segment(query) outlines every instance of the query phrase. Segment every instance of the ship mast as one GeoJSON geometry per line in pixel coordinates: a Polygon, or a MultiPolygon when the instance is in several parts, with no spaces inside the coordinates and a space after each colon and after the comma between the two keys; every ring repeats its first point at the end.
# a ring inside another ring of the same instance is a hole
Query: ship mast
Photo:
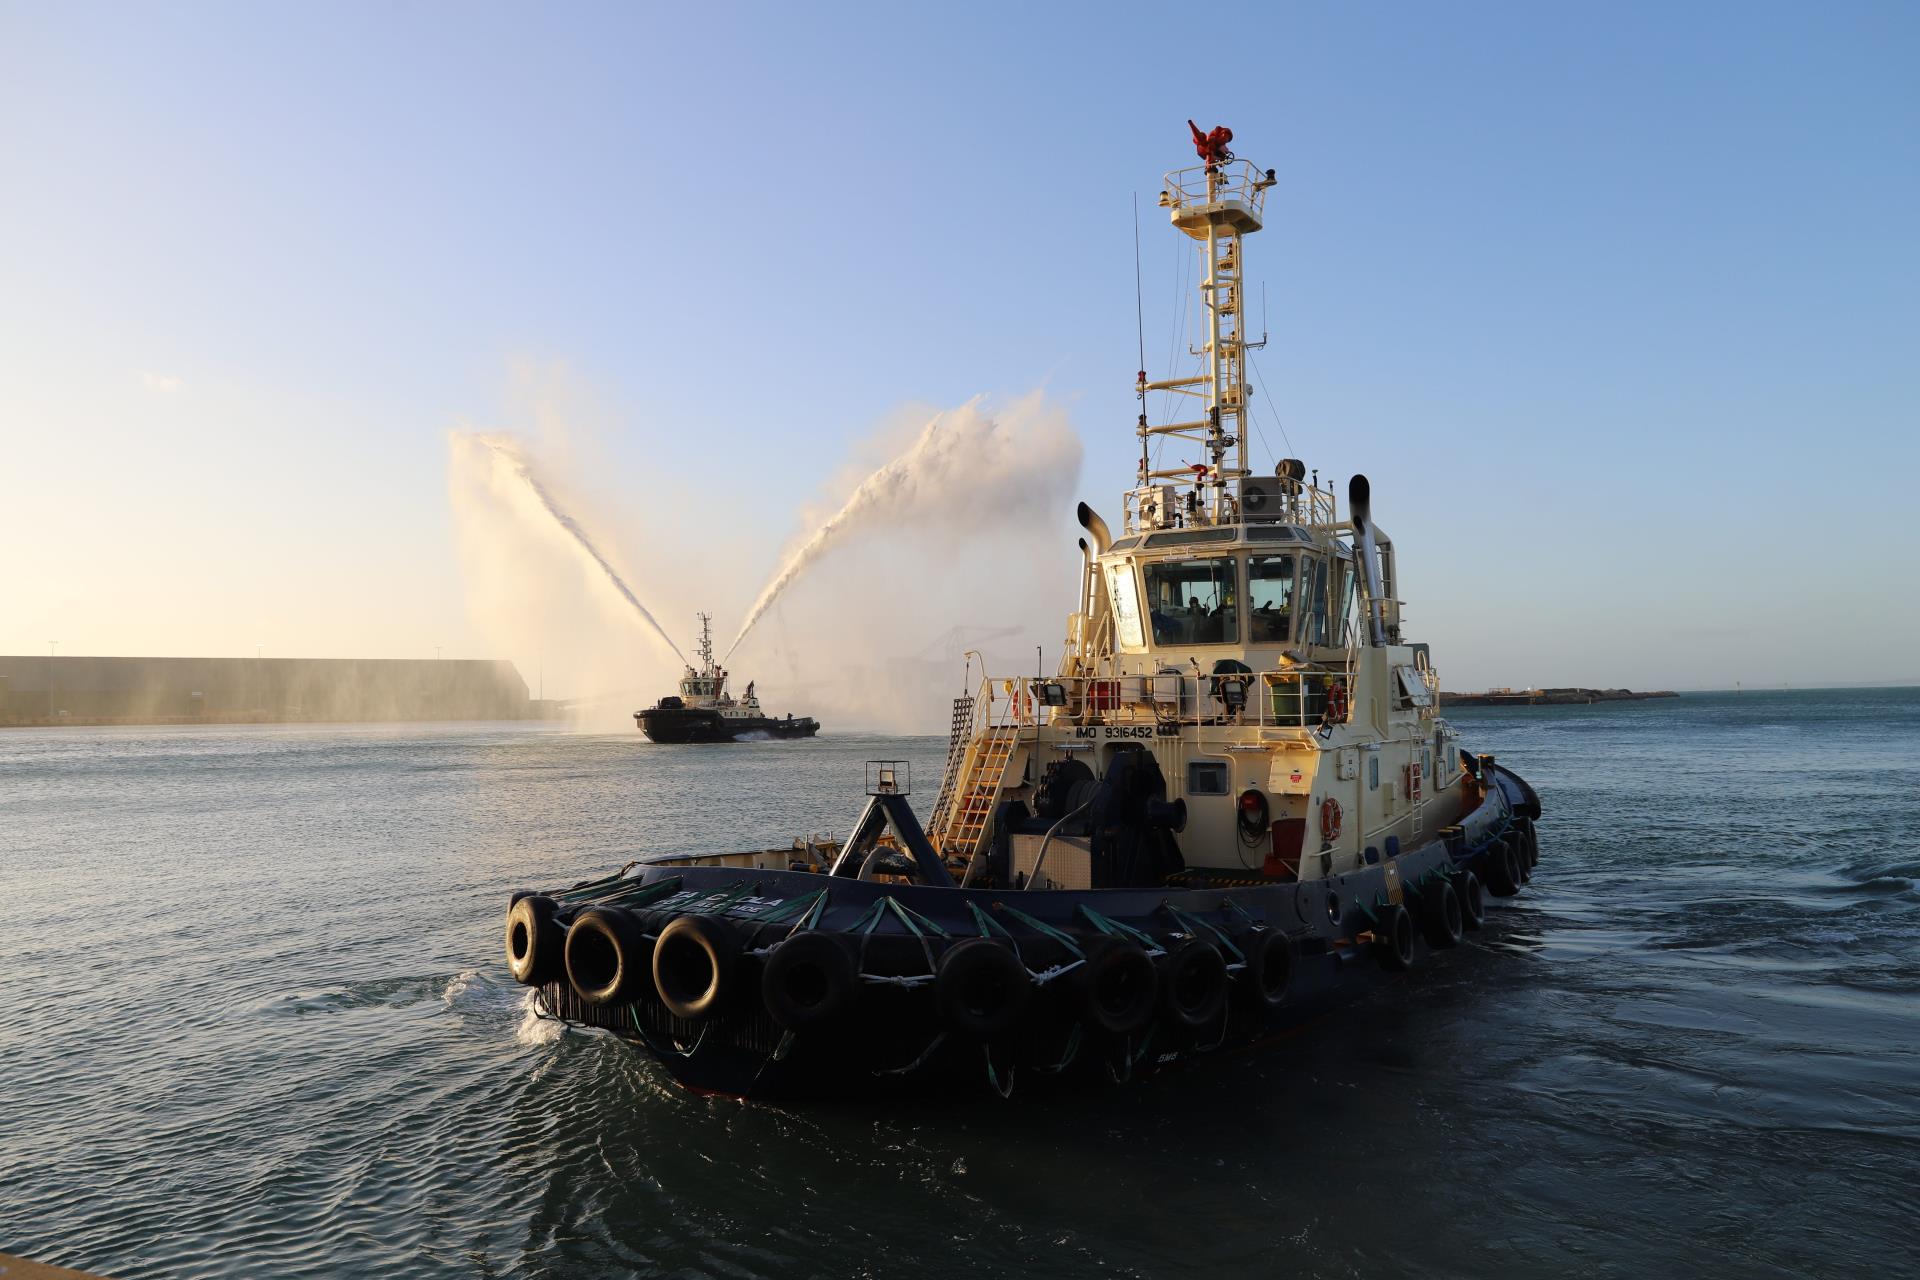
{"type": "Polygon", "coordinates": [[[716,668],[710,629],[711,615],[702,612],[697,614],[701,627],[701,636],[697,651],[703,662],[703,672],[709,675],[713,674],[716,668]]]}
{"type": "Polygon", "coordinates": [[[1142,371],[1136,389],[1144,401],[1146,391],[1163,390],[1204,400],[1203,417],[1150,426],[1143,411],[1137,428],[1142,448],[1138,483],[1129,512],[1129,527],[1150,528],[1174,524],[1179,514],[1160,497],[1168,490],[1156,481],[1186,482],[1193,486],[1187,515],[1193,522],[1230,523],[1236,518],[1235,482],[1248,475],[1245,415],[1248,393],[1244,353],[1265,343],[1245,340],[1243,236],[1261,230],[1265,189],[1275,184],[1273,170],[1259,171],[1246,161],[1236,160],[1228,149],[1232,131],[1220,126],[1205,134],[1189,121],[1201,166],[1168,173],[1158,204],[1169,211],[1174,226],[1201,244],[1207,273],[1199,289],[1207,320],[1206,346],[1191,353],[1206,358],[1205,374],[1149,382],[1142,371]],[[1209,460],[1206,464],[1156,470],[1151,467],[1149,444],[1154,436],[1171,436],[1202,444],[1209,460]]]}

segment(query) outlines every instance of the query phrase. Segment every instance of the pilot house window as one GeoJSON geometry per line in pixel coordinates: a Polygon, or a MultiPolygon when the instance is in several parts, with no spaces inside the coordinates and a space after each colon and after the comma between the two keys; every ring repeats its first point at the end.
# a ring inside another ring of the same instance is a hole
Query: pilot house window
{"type": "Polygon", "coordinates": [[[1291,609],[1294,584],[1294,558],[1290,555],[1266,556],[1256,555],[1249,558],[1248,589],[1252,643],[1285,643],[1290,637],[1291,609]]]}
{"type": "Polygon", "coordinates": [[[1229,557],[1148,563],[1143,568],[1154,642],[1161,645],[1236,643],[1239,639],[1235,597],[1235,560],[1229,557]]]}
{"type": "Polygon", "coordinates": [[[1301,584],[1302,606],[1305,616],[1302,629],[1305,642],[1316,645],[1327,645],[1337,642],[1330,632],[1328,617],[1326,562],[1323,558],[1317,556],[1304,559],[1301,569],[1301,584]]]}

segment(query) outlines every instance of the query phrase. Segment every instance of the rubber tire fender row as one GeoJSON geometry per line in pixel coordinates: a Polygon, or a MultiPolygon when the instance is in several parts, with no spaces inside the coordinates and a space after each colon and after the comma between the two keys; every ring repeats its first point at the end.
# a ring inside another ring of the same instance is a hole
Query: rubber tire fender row
{"type": "Polygon", "coordinates": [[[1430,946],[1440,950],[1456,946],[1461,942],[1466,926],[1464,913],[1459,894],[1451,883],[1444,879],[1437,879],[1433,886],[1421,895],[1421,912],[1423,932],[1430,946]]]}
{"type": "Polygon", "coordinates": [[[670,1014],[692,1022],[720,1012],[734,999],[738,986],[738,961],[743,945],[731,926],[714,916],[684,915],[674,918],[661,932],[653,948],[651,970],[655,991],[670,1014]]]}
{"type": "Polygon", "coordinates": [[[1143,947],[1131,940],[1099,933],[1081,943],[1085,961],[1068,977],[1080,1007],[1080,1020],[1089,1030],[1115,1036],[1131,1035],[1144,1029],[1153,1019],[1158,1000],[1160,973],[1143,947]]]}
{"type": "Polygon", "coordinates": [[[1032,981],[1024,964],[1009,946],[983,936],[960,940],[940,955],[935,972],[935,995],[945,1027],[957,1034],[983,1040],[1003,1035],[1017,1026],[1032,996],[1032,981]]]}
{"type": "Polygon", "coordinates": [[[1295,962],[1292,941],[1280,930],[1269,928],[1261,930],[1250,930],[1235,939],[1246,964],[1237,976],[1236,989],[1248,1007],[1265,1010],[1278,1010],[1286,1004],[1290,992],[1295,962]]]}
{"type": "Polygon", "coordinates": [[[1381,963],[1388,970],[1401,972],[1411,969],[1415,960],[1414,925],[1412,917],[1403,904],[1391,903],[1384,908],[1374,927],[1375,937],[1381,963]]]}
{"type": "Polygon", "coordinates": [[[530,986],[565,976],[564,953],[568,930],[557,918],[558,905],[553,898],[521,892],[514,895],[506,920],[505,950],[508,967],[516,982],[530,986]]]}
{"type": "Polygon", "coordinates": [[[1203,1030],[1214,1024],[1224,1010],[1228,994],[1228,977],[1224,958],[1216,946],[1202,938],[1190,936],[1172,945],[1159,961],[1161,1000],[1164,1015],[1175,1028],[1189,1033],[1203,1030]]]}
{"type": "Polygon", "coordinates": [[[1456,894],[1459,899],[1464,926],[1470,930],[1480,930],[1485,924],[1485,907],[1483,886],[1479,878],[1472,870],[1462,870],[1456,880],[1456,894]]]}
{"type": "Polygon", "coordinates": [[[568,981],[582,1000],[593,1006],[628,1003],[645,992],[650,968],[649,946],[639,920],[630,912],[620,907],[592,907],[582,911],[566,934],[565,965],[568,981]]]}
{"type": "Polygon", "coordinates": [[[859,976],[848,942],[839,936],[808,929],[776,943],[769,954],[761,975],[761,997],[771,1017],[785,1029],[796,1031],[831,1023],[850,1011],[859,997],[859,976]]]}

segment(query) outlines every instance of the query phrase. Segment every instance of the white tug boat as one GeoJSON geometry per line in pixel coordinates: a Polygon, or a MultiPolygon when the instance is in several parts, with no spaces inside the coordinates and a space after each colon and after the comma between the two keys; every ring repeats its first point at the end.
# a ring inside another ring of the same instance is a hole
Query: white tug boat
{"type": "Polygon", "coordinates": [[[644,1048],[689,1086],[746,1096],[817,1096],[939,1080],[984,1083],[1006,1095],[1017,1081],[1122,1080],[1231,1045],[1261,1040],[1420,965],[1484,923],[1485,898],[1518,894],[1538,860],[1538,795],[1491,756],[1468,754],[1442,715],[1429,647],[1404,635],[1393,541],[1374,522],[1366,478],[1353,476],[1344,503],[1294,458],[1259,476],[1246,465],[1245,248],[1276,177],[1230,155],[1230,131],[1192,129],[1201,165],[1167,174],[1159,203],[1203,256],[1204,370],[1194,376],[1138,381],[1140,470],[1121,504],[1118,532],[1082,503],[1081,580],[1055,676],[983,675],[956,707],[944,775],[922,828],[903,762],[870,761],[866,804],[845,840],[730,855],[667,855],[558,892],[516,894],[506,921],[508,965],[548,1016],[611,1030],[644,1048]],[[1152,449],[1167,438],[1197,445],[1202,462],[1156,470],[1152,449]],[[1150,424],[1146,395],[1174,392],[1193,412],[1150,424]]]}
{"type": "Polygon", "coordinates": [[[701,668],[687,667],[676,695],[663,696],[654,706],[634,713],[635,723],[650,740],[659,743],[709,743],[742,741],[758,738],[797,738],[814,736],[819,731],[818,721],[810,717],[773,717],[764,712],[755,694],[754,684],[749,682],[744,697],[736,699],[727,691],[728,672],[715,660],[710,629],[711,615],[700,612],[701,635],[698,650],[702,663],[701,668]]]}

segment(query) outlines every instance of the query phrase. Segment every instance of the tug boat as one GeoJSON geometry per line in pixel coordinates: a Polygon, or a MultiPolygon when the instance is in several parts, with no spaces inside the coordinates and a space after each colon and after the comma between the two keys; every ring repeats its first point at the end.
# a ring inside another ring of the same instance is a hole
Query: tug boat
{"type": "Polygon", "coordinates": [[[1243,251],[1276,178],[1228,152],[1229,131],[1192,129],[1201,164],[1168,174],[1158,203],[1202,256],[1203,371],[1137,383],[1137,484],[1122,496],[1118,531],[1081,503],[1080,582],[1055,675],[975,673],[955,706],[942,779],[922,825],[904,761],[869,761],[865,803],[845,839],[731,854],[658,856],[558,890],[515,893],[506,916],[506,961],[541,1015],[612,1032],[650,1054],[687,1087],[743,1097],[800,1099],[892,1089],[985,1088],[1007,1097],[1018,1085],[1128,1080],[1282,1032],[1424,965],[1484,925],[1492,900],[1520,894],[1539,858],[1540,797],[1493,755],[1470,753],[1443,715],[1430,648],[1404,635],[1394,543],[1375,521],[1366,477],[1352,476],[1344,501],[1296,458],[1261,476],[1247,467],[1243,251]],[[1157,470],[1152,450],[1169,438],[1197,446],[1200,463],[1157,470]],[[1148,392],[1195,408],[1149,424],[1148,392]]]}
{"type": "Polygon", "coordinates": [[[698,652],[703,664],[699,669],[689,666],[680,682],[678,695],[663,696],[654,706],[634,713],[636,724],[648,739],[657,743],[706,743],[731,742],[761,738],[795,738],[815,736],[820,728],[817,719],[788,715],[783,719],[766,715],[757,699],[753,682],[749,682],[744,698],[735,700],[726,690],[728,672],[715,661],[710,630],[711,615],[700,613],[701,637],[698,652]]]}

